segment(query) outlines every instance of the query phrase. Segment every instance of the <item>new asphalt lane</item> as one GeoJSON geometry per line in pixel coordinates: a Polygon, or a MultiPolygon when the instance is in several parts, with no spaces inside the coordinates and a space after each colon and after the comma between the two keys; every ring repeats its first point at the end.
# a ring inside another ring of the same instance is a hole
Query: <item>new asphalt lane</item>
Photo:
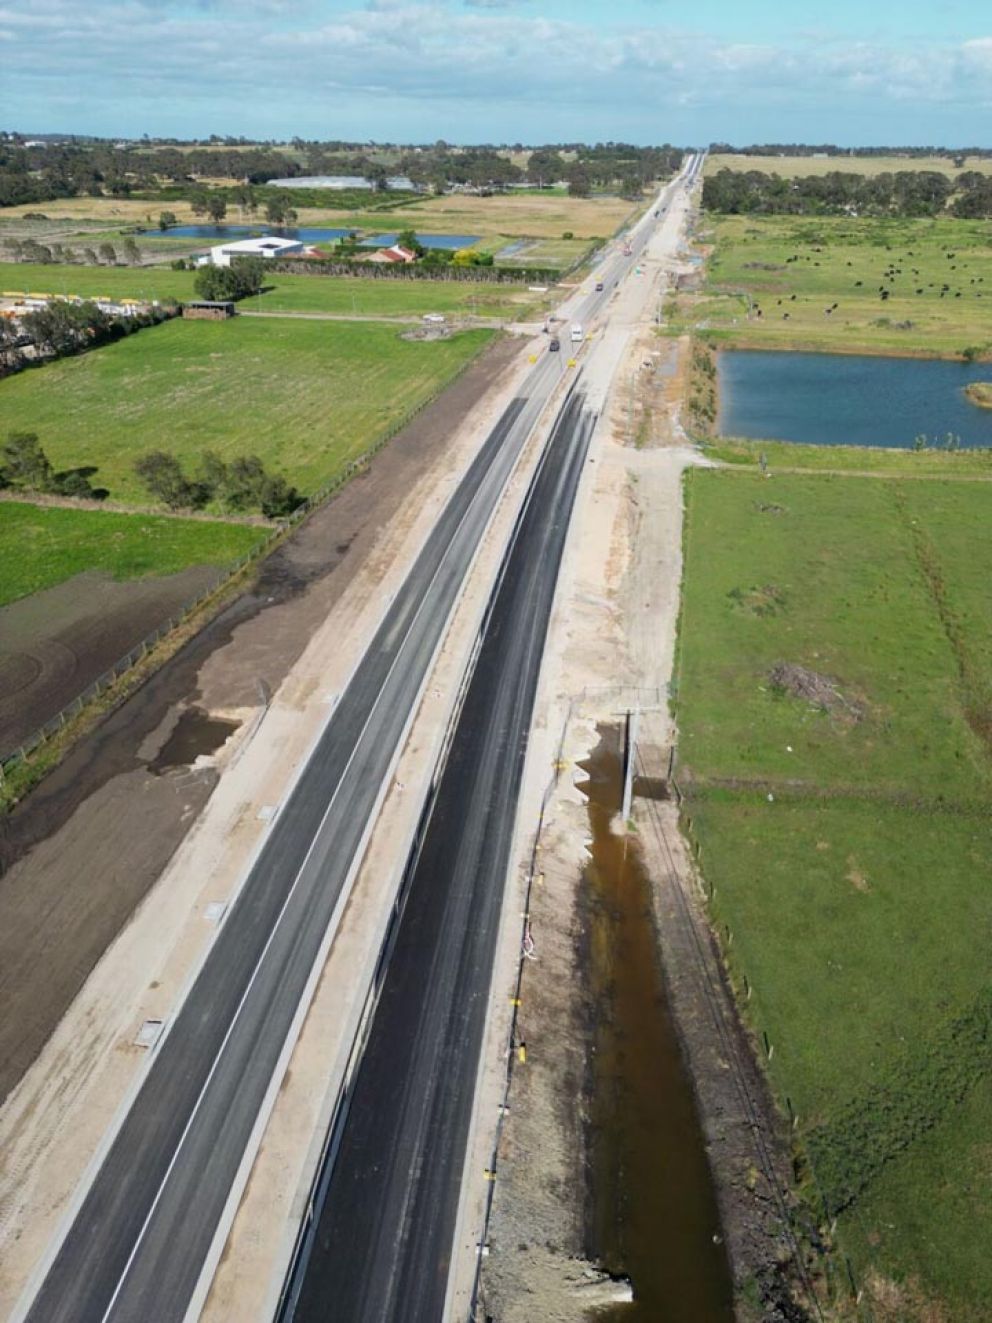
{"type": "Polygon", "coordinates": [[[351,1094],[347,1119],[313,1234],[300,1259],[298,1279],[282,1318],[297,1323],[437,1323],[442,1318],[453,1235],[522,771],[543,650],[567,528],[594,421],[577,390],[561,413],[506,560],[419,853],[407,883],[406,898],[370,1035],[351,1094]]]}
{"type": "Polygon", "coordinates": [[[106,1319],[162,1323],[182,1320],[320,951],[336,920],[354,864],[470,562],[521,447],[561,371],[551,355],[543,357],[528,379],[529,393],[510,404],[445,509],[340,701],[290,799],[274,821],[271,834],[170,1030],[160,1043],[146,1078],[107,1152],[26,1314],[31,1323],[92,1323],[106,1319]]]}

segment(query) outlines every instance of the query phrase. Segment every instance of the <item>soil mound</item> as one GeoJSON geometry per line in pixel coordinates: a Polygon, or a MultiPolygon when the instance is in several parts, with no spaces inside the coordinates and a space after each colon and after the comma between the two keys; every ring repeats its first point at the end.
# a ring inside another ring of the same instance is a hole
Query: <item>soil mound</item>
{"type": "Polygon", "coordinates": [[[836,681],[815,671],[794,663],[780,662],[775,665],[769,674],[769,681],[774,688],[800,699],[828,713],[845,717],[849,720],[859,721],[863,715],[863,707],[842,695],[836,681]]]}

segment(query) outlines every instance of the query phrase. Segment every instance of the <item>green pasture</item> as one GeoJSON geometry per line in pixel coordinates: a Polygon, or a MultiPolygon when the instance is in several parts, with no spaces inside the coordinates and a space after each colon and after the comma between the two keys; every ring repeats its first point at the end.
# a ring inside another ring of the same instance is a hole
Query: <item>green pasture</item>
{"type": "Polygon", "coordinates": [[[193,565],[214,564],[221,566],[234,562],[257,544],[265,531],[256,527],[224,522],[48,507],[28,503],[0,501],[0,606],[55,585],[80,573],[97,570],[121,580],[175,573],[193,565]]]}
{"type": "MultiPolygon", "coordinates": [[[[692,471],[687,480],[684,589],[676,688],[682,786],[714,918],[734,978],[783,1111],[794,1110],[805,1193],[819,1218],[838,1221],[840,1243],[869,1292],[899,1300],[899,1320],[985,1318],[992,1307],[992,1271],[979,1249],[992,1236],[992,1201],[987,1199],[988,1135],[992,1120],[992,985],[986,948],[992,932],[992,760],[992,526],[988,483],[925,477],[775,471],[769,479],[750,469],[692,471]],[[841,700],[827,711],[772,684],[771,669],[786,661],[828,680],[841,700]]],[[[952,475],[957,456],[940,457],[952,475]]]]}
{"type": "Polygon", "coordinates": [[[850,218],[748,217],[707,217],[700,239],[711,246],[702,292],[678,296],[670,327],[675,331],[694,329],[720,344],[772,349],[799,348],[844,352],[960,355],[967,349],[992,356],[992,234],[987,223],[940,218],[917,220],[850,218]]]}
{"type": "MultiPolygon", "coordinates": [[[[499,285],[478,281],[403,280],[388,278],[287,275],[275,273],[266,280],[265,293],[240,305],[246,311],[320,312],[368,316],[415,316],[431,312],[512,318],[520,316],[534,300],[523,285],[512,283],[499,285]]],[[[196,297],[193,272],[175,271],[168,267],[96,267],[0,263],[0,298],[6,293],[45,293],[86,298],[106,297],[182,302],[196,297]]]]}
{"type": "Polygon", "coordinates": [[[171,321],[92,352],[23,372],[0,383],[0,413],[8,430],[36,431],[56,470],[95,465],[94,485],[107,487],[114,500],[147,502],[147,494],[132,472],[135,458],[156,448],[174,452],[192,469],[206,448],[227,458],[251,453],[309,494],[446,385],[491,338],[491,330],[473,330],[433,343],[402,340],[400,327],[382,323],[237,318],[228,322],[171,321]]]}

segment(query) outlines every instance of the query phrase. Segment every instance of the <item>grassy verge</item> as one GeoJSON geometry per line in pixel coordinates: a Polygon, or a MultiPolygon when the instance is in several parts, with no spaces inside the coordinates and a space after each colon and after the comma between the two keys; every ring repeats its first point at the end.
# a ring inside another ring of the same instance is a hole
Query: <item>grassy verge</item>
{"type": "MultiPolygon", "coordinates": [[[[992,1310],[992,1272],[982,1248],[992,1233],[992,1205],[983,1197],[992,1111],[992,988],[983,935],[992,930],[990,792],[992,788],[992,594],[985,571],[992,549],[984,484],[929,479],[883,482],[816,472],[762,476],[746,470],[693,472],[688,479],[685,576],[677,694],[686,813],[711,895],[712,914],[782,1107],[794,1110],[809,1200],[826,1225],[838,1218],[837,1236],[881,1320],[982,1319],[992,1310]],[[771,671],[785,661],[832,680],[841,701],[826,711],[772,683],[771,671]]],[[[939,457],[903,455],[906,464],[939,457]]]]}
{"type": "Polygon", "coordinates": [[[940,476],[950,480],[965,478],[992,478],[992,449],[972,449],[949,452],[933,449],[918,451],[837,445],[823,446],[787,442],[721,438],[706,442],[706,455],[727,464],[758,468],[762,455],[771,471],[790,469],[827,472],[873,473],[911,478],[940,476]]]}
{"type": "MultiPolygon", "coordinates": [[[[534,301],[523,285],[494,285],[483,282],[455,282],[273,274],[266,280],[266,292],[242,305],[247,311],[321,312],[368,315],[418,315],[429,312],[476,314],[489,317],[518,317],[534,301]]],[[[50,293],[88,298],[104,296],[183,301],[195,298],[194,272],[174,271],[167,267],[101,268],[76,266],[0,263],[0,295],[5,291],[50,293]]]]}
{"type": "Polygon", "coordinates": [[[705,217],[702,237],[711,247],[704,289],[678,297],[671,326],[675,332],[696,329],[717,344],[770,349],[798,348],[843,352],[961,356],[966,350],[992,355],[992,245],[986,223],[943,219],[927,220],[767,217],[705,217]]]}
{"type": "Polygon", "coordinates": [[[258,543],[264,531],[255,527],[220,522],[54,508],[6,501],[0,507],[0,606],[53,586],[84,571],[98,570],[120,580],[175,573],[192,565],[232,563],[258,543]]]}
{"type": "Polygon", "coordinates": [[[172,451],[192,467],[205,448],[227,457],[253,452],[307,494],[325,484],[347,463],[448,383],[494,334],[488,330],[471,331],[434,343],[404,341],[395,327],[378,323],[238,319],[224,323],[175,321],[89,354],[32,369],[0,383],[0,405],[8,429],[37,431],[56,470],[93,464],[98,470],[94,481],[108,488],[114,500],[148,500],[132,469],[136,456],[157,447],[172,451]]]}

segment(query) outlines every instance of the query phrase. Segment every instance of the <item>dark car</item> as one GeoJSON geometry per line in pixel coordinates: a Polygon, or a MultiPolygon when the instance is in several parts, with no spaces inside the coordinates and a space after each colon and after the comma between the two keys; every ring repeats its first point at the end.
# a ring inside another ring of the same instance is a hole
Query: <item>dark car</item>
{"type": "Polygon", "coordinates": [[[548,348],[550,352],[556,352],[560,350],[560,341],[556,337],[550,340],[548,348]]]}
{"type": "Polygon", "coordinates": [[[598,292],[602,291],[604,289],[604,285],[602,281],[598,281],[595,285],[595,291],[598,292]]]}

